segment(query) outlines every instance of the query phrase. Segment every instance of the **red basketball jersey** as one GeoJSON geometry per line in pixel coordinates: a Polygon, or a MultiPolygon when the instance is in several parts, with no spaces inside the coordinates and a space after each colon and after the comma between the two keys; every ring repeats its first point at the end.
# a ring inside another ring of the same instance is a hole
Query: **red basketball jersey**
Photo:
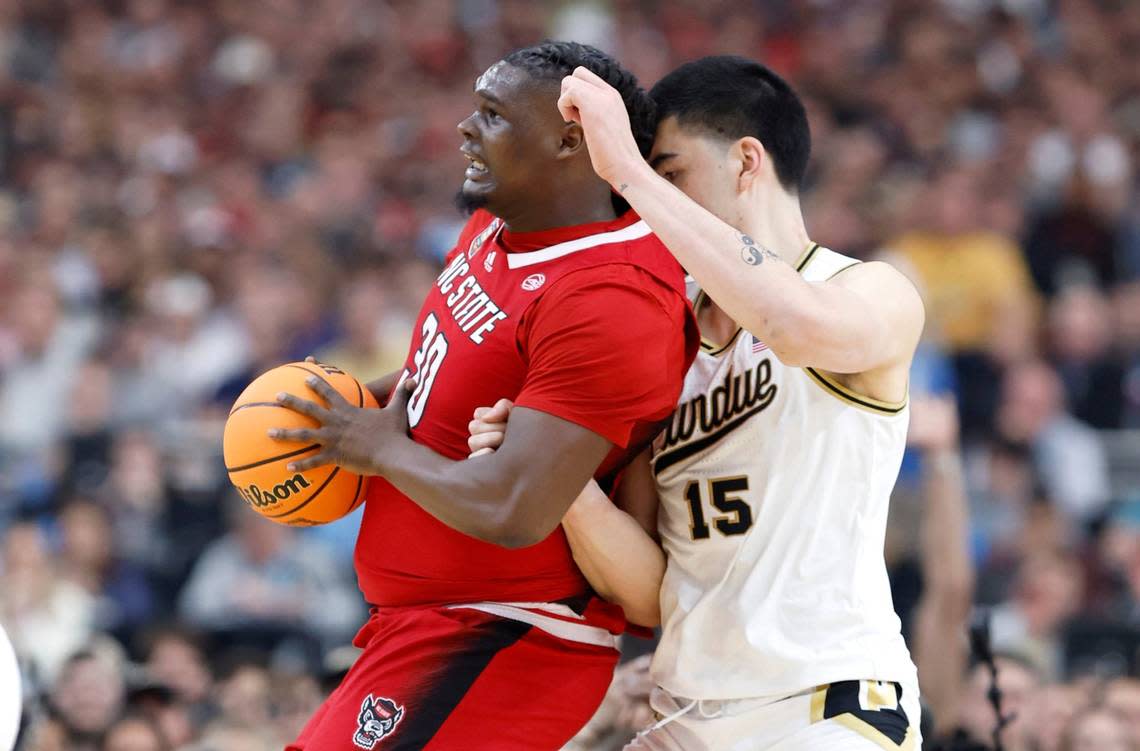
{"type": "MultiPolygon", "coordinates": [[[[526,234],[505,232],[501,221],[480,210],[469,221],[426,300],[417,321],[405,373],[419,383],[408,404],[412,439],[452,459],[467,457],[468,424],[476,407],[490,405],[504,397],[587,427],[616,444],[595,475],[601,478],[623,462],[625,449],[649,438],[659,422],[671,414],[700,339],[685,294],[682,270],[664,246],[632,212],[612,221],[526,234]]],[[[507,549],[467,536],[438,521],[382,478],[373,478],[354,556],[359,583],[367,601],[382,607],[482,601],[547,602],[584,594],[588,586],[574,563],[561,526],[540,543],[521,549],[507,549]]],[[[556,450],[554,446],[535,446],[535,451],[556,450]]]]}

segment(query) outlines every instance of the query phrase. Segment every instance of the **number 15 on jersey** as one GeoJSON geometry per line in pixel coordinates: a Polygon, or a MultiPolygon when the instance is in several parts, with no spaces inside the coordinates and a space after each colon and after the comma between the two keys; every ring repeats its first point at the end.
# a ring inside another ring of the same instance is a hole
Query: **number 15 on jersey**
{"type": "MultiPolygon", "coordinates": [[[[753,525],[753,516],[751,506],[735,494],[747,492],[749,488],[749,482],[747,476],[708,479],[708,497],[711,505],[722,514],[712,518],[712,524],[720,534],[727,537],[744,534],[753,525]]],[[[694,480],[687,484],[684,494],[689,506],[691,535],[693,540],[710,539],[711,529],[706,519],[701,490],[702,481],[694,480]]]]}

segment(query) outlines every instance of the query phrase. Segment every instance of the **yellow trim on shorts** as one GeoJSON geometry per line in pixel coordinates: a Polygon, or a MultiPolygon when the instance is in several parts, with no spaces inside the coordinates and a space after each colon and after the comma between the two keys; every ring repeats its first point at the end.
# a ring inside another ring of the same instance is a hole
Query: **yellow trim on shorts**
{"type": "Polygon", "coordinates": [[[874,711],[885,709],[897,709],[899,706],[899,701],[898,692],[894,684],[884,683],[877,681],[865,681],[864,683],[867,687],[867,699],[869,706],[865,708],[874,711]],[[884,690],[889,688],[889,694],[884,690]]]}
{"type": "Polygon", "coordinates": [[[811,696],[810,709],[810,719],[811,723],[821,722],[824,718],[824,714],[827,692],[831,684],[826,684],[816,688],[811,696]]]}

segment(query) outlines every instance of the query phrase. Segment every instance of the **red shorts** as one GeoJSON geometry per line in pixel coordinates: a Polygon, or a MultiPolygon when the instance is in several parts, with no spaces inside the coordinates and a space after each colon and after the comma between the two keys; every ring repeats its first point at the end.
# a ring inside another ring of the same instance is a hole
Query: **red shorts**
{"type": "Polygon", "coordinates": [[[537,615],[536,625],[471,608],[441,607],[377,610],[353,642],[364,650],[339,686],[322,705],[287,751],[557,751],[592,717],[610,684],[619,653],[604,641],[607,630],[537,615]],[[577,631],[592,632],[595,643],[577,642],[577,631]],[[570,638],[556,637],[545,628],[570,638]]]}

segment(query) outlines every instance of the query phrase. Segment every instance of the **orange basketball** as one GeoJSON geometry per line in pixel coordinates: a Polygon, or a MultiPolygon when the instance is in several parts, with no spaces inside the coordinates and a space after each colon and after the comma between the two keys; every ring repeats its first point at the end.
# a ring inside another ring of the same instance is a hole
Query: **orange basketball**
{"type": "Polygon", "coordinates": [[[283,391],[328,407],[324,400],[306,386],[305,380],[314,375],[323,379],[353,405],[374,408],[379,406],[370,392],[359,381],[335,367],[320,363],[298,362],[279,366],[259,376],[239,396],[227,419],[223,441],[223,454],[229,478],[252,509],[275,522],[297,526],[312,526],[334,521],[355,510],[363,500],[366,479],[332,464],[300,472],[289,472],[288,462],[320,452],[320,445],[273,440],[268,435],[268,429],[317,427],[316,420],[276,404],[276,395],[283,391]]]}

